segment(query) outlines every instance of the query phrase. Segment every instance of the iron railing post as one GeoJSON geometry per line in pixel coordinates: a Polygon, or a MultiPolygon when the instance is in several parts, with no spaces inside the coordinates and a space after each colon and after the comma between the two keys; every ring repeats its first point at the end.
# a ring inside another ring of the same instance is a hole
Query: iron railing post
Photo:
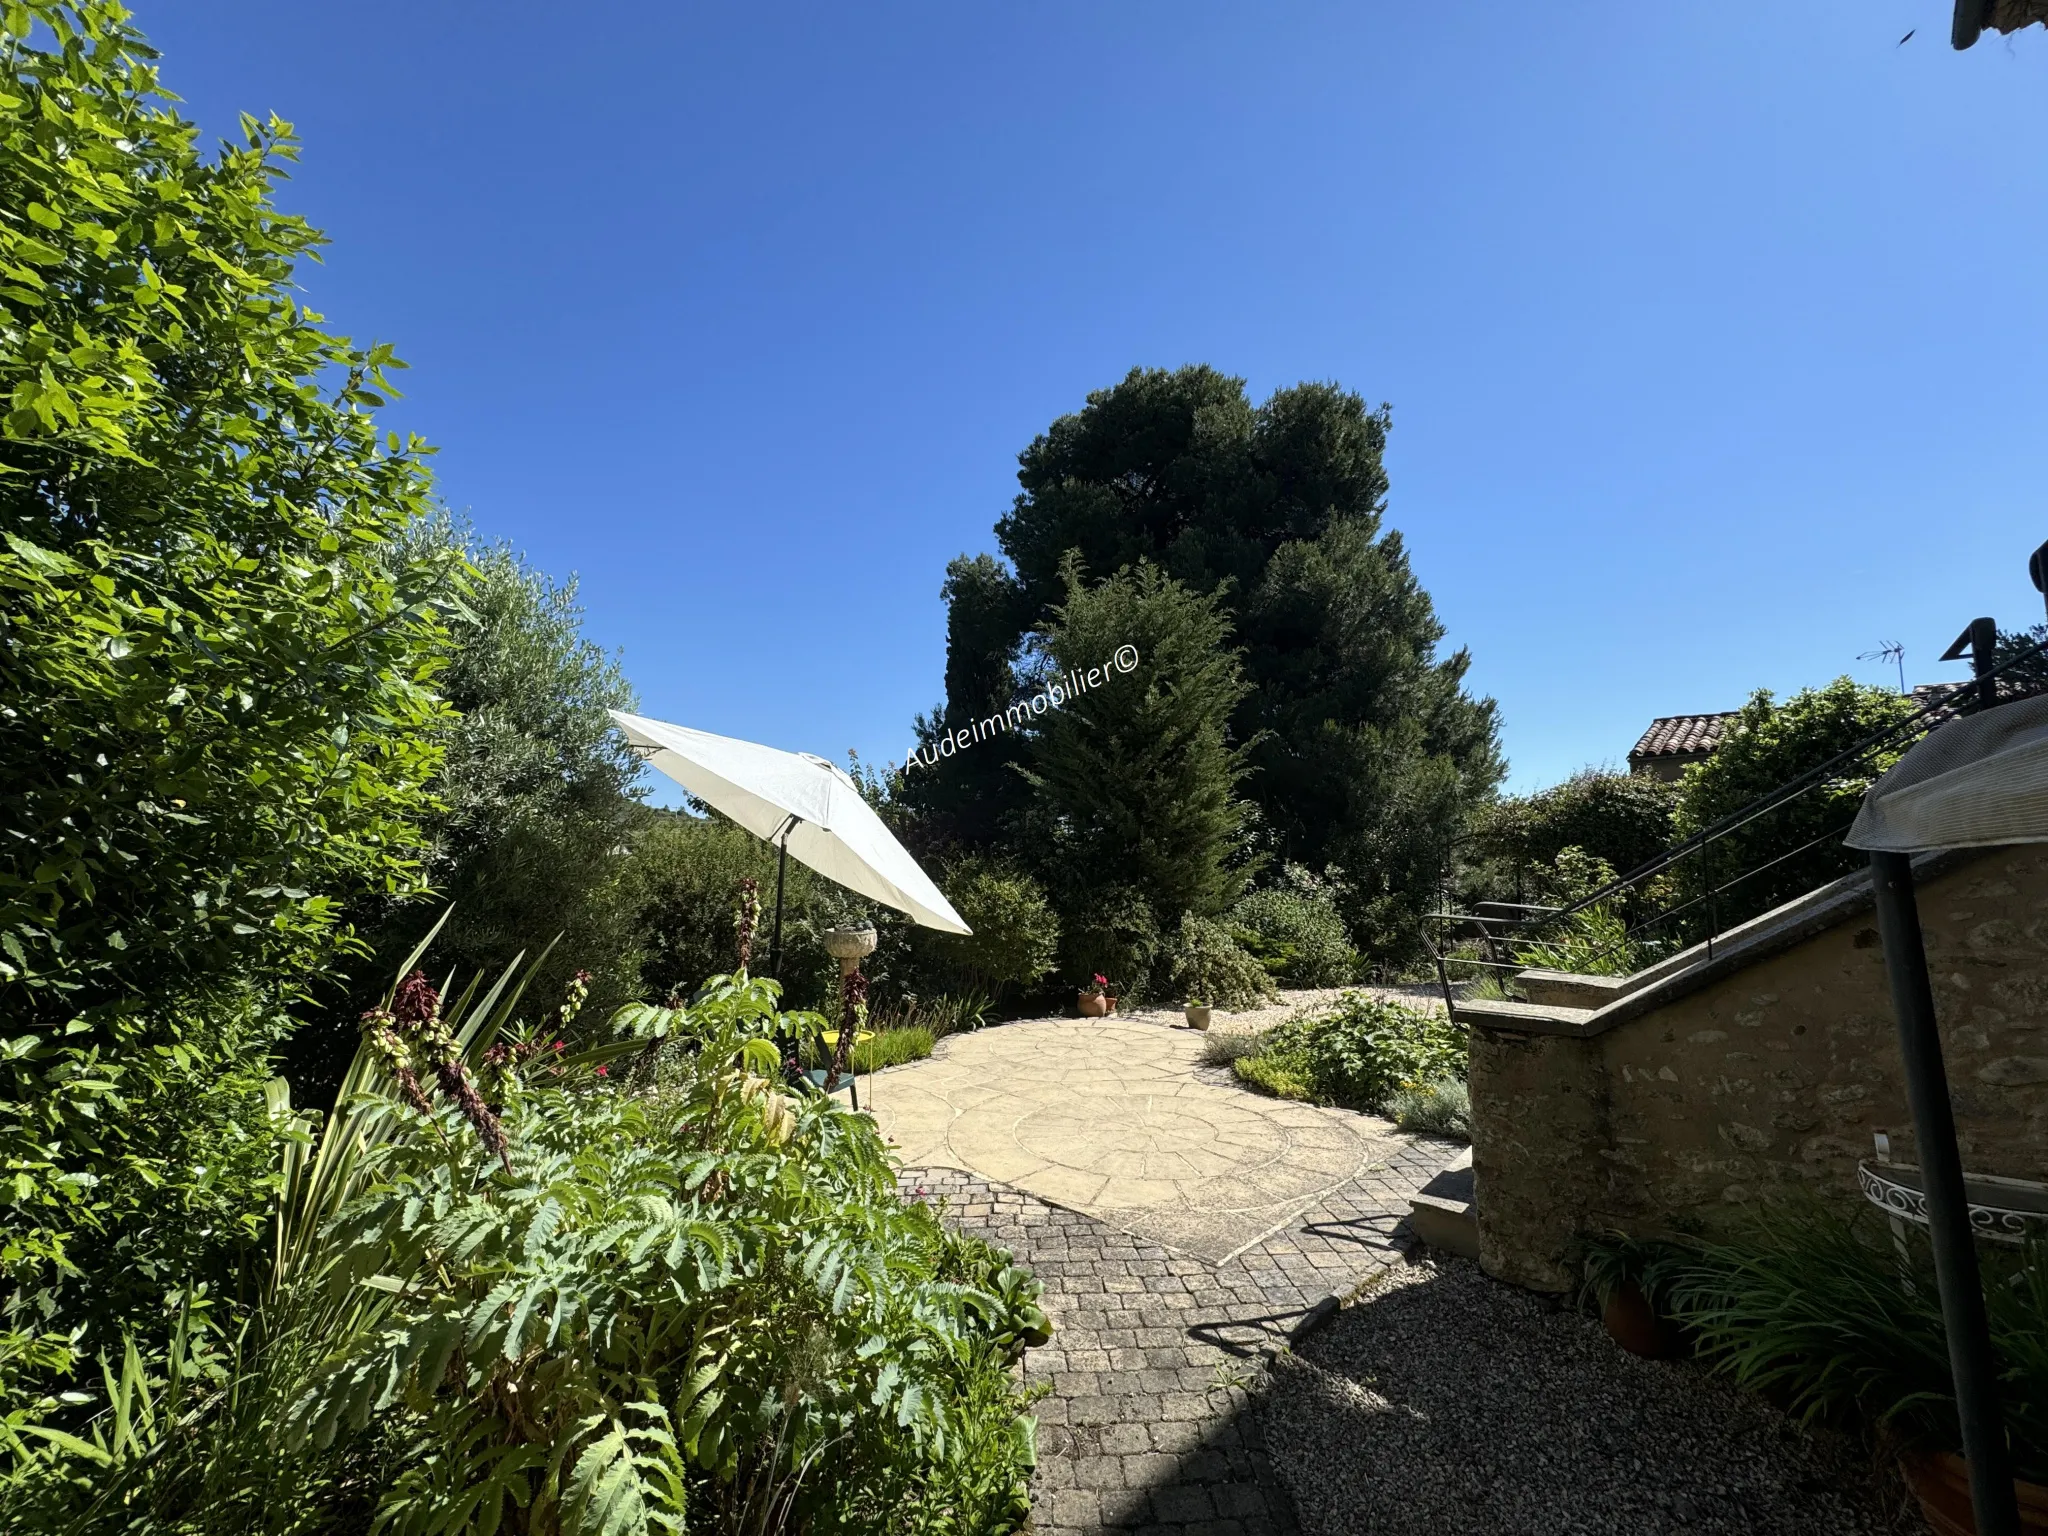
{"type": "Polygon", "coordinates": [[[2000,1396],[1998,1367],[1992,1349],[1940,1039],[1937,1028],[1909,854],[1875,850],[1870,856],[1876,910],[1897,1021],[1906,1084],[1918,1147],[1934,1261],[1977,1528],[1981,1536],[2019,1536],[2020,1529],[2000,1396]]]}

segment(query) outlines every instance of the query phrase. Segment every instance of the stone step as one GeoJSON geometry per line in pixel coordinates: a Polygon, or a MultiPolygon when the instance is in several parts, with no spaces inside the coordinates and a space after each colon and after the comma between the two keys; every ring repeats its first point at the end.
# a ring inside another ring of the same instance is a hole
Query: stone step
{"type": "Polygon", "coordinates": [[[1489,1028],[1554,1034],[1581,1035],[1588,1033],[1587,1024],[1597,1010],[1590,1008],[1491,1000],[1473,1000],[1456,1002],[1452,1016],[1456,1022],[1482,1025],[1489,1028]]]}
{"type": "Polygon", "coordinates": [[[1409,1224],[1419,1239],[1430,1246],[1474,1259],[1480,1256],[1475,1207],[1475,1182],[1472,1150],[1468,1147],[1410,1198],[1409,1224]]]}
{"type": "Polygon", "coordinates": [[[1522,1001],[1545,1007],[1560,1006],[1597,1009],[1634,989],[1637,980],[1631,977],[1596,976],[1538,968],[1529,968],[1516,973],[1511,982],[1522,1001]]]}

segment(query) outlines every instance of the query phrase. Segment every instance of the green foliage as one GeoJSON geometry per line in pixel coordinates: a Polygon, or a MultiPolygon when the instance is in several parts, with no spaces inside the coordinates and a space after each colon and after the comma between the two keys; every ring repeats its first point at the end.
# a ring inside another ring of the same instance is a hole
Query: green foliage
{"type": "Polygon", "coordinates": [[[1532,899],[1544,899],[1545,872],[1566,848],[1575,848],[1621,872],[1629,872],[1663,852],[1672,840],[1672,822],[1680,792],[1678,785],[1649,776],[1587,769],[1552,787],[1526,796],[1502,798],[1483,807],[1473,818],[1474,851],[1498,865],[1497,884],[1485,894],[1505,899],[1522,890],[1532,899]]]}
{"type": "Polygon", "coordinates": [[[1009,990],[1029,991],[1055,968],[1059,951],[1060,923],[1038,881],[1015,867],[984,856],[966,855],[951,861],[938,875],[941,888],[973,932],[961,937],[912,926],[907,934],[914,985],[922,989],[973,993],[998,1001],[1009,990]]]}
{"type": "MultiPolygon", "coordinates": [[[[740,880],[753,877],[760,885],[761,923],[755,936],[752,971],[765,975],[771,962],[776,857],[767,844],[723,818],[654,811],[645,813],[633,834],[621,890],[637,932],[642,990],[659,998],[692,988],[706,976],[730,972],[738,966],[735,923],[740,880]]],[[[786,998],[806,1006],[837,1006],[837,965],[823,952],[822,933],[837,921],[843,909],[839,893],[824,879],[793,860],[788,862],[784,895],[782,982],[786,998]]]]}
{"type": "MultiPolygon", "coordinates": [[[[1331,384],[1301,384],[1252,406],[1241,381],[1204,366],[1135,371],[1039,436],[1020,457],[1020,495],[995,532],[1013,571],[984,556],[949,567],[947,701],[938,718],[919,727],[925,740],[1005,706],[1015,694],[1014,664],[1027,631],[1044,629],[1069,595],[1066,561],[1100,574],[1153,565],[1197,595],[1229,594],[1248,689],[1231,710],[1231,739],[1243,745],[1266,852],[1320,869],[1335,864],[1360,873],[1346,893],[1346,916],[1360,940],[1391,959],[1413,948],[1415,919],[1430,899],[1470,806],[1488,794],[1502,773],[1493,705],[1463,691],[1466,655],[1437,656],[1443,630],[1410,568],[1400,535],[1382,529],[1387,481],[1382,461],[1389,416],[1331,384]]],[[[1007,769],[1012,746],[1000,736],[950,758],[912,788],[947,819],[952,836],[1031,847],[1007,769]]],[[[1137,880],[1170,924],[1178,908],[1137,880]]],[[[1219,908],[1184,902],[1204,916],[1219,908]]]]}
{"type": "MultiPolygon", "coordinates": [[[[436,943],[443,965],[460,972],[497,973],[522,953],[534,956],[555,941],[558,958],[533,980],[539,990],[556,995],[576,968],[590,971],[592,1007],[609,1011],[634,991],[637,935],[621,888],[625,861],[618,856],[638,817],[635,782],[641,766],[609,719],[608,708],[635,709],[635,695],[613,659],[583,637],[574,582],[558,586],[505,545],[483,546],[469,529],[437,518],[412,530],[407,547],[466,559],[475,569],[465,619],[454,626],[455,648],[439,689],[456,713],[445,735],[446,759],[433,787],[443,807],[425,819],[425,870],[437,897],[377,914],[369,976],[385,977],[447,902],[454,908],[436,943]]],[[[353,1050],[354,1016],[370,999],[359,995],[336,1034],[353,1050]]]]}
{"type": "Polygon", "coordinates": [[[1204,1034],[1201,1046],[1201,1061],[1208,1066],[1233,1066],[1241,1059],[1257,1055],[1263,1050],[1268,1031],[1236,1030],[1212,1029],[1204,1034]]]}
{"type": "Polygon", "coordinates": [[[288,1163],[271,1290],[256,1323],[227,1349],[173,1343],[186,1398],[133,1355],[111,1383],[112,1405],[65,1437],[9,1420],[19,1471],[0,1491],[32,1530],[123,1529],[200,1533],[489,1530],[552,1536],[683,1528],[977,1536],[1021,1527],[1034,1434],[1012,1367],[1051,1334],[1036,1280],[989,1246],[945,1231],[932,1208],[898,1200],[890,1159],[872,1123],[824,1098],[778,1088],[773,1034],[822,1022],[775,1013],[773,984],[717,976],[690,1007],[622,1009],[611,1044],[564,1056],[551,1048],[553,1029],[515,1029],[525,983],[509,973],[487,990],[472,985],[437,1015],[508,1139],[502,1161],[480,1135],[475,1110],[441,1078],[427,1110],[416,1109],[372,1036],[352,1067],[341,1108],[309,1155],[288,1163]]]}
{"type": "MultiPolygon", "coordinates": [[[[1805,1419],[1854,1419],[1892,1427],[1937,1449],[1960,1451],[1960,1438],[1936,1282],[1923,1235],[1913,1232],[1905,1259],[1874,1233],[1862,1209],[1849,1221],[1832,1209],[1812,1202],[1766,1214],[1729,1242],[1657,1245],[1634,1264],[1645,1290],[1692,1333],[1700,1360],[1742,1386],[1773,1396],[1805,1419]]],[[[2018,1476],[2048,1481],[2048,1249],[2037,1241],[2021,1254],[1980,1245],[1994,1352],[1999,1359],[2006,1420],[2018,1476]]]]}
{"type": "Polygon", "coordinates": [[[1206,1004],[1235,1011],[1251,1007],[1271,997],[1275,990],[1266,969],[1234,940],[1229,931],[1217,923],[1190,913],[1183,916],[1176,943],[1169,958],[1169,988],[1185,1002],[1206,1004]]]}
{"type": "Polygon", "coordinates": [[[1151,975],[1162,948],[1160,929],[1151,904],[1135,886],[1119,882],[1081,889],[1069,898],[1073,903],[1065,922],[1063,942],[1063,972],[1073,978],[1077,986],[1098,973],[1108,978],[1111,993],[1139,1002],[1152,994],[1151,975]]]}
{"type": "Polygon", "coordinates": [[[1382,1111],[1404,1130],[1424,1132],[1469,1140],[1471,1133],[1471,1108],[1469,1086],[1457,1077],[1442,1077],[1398,1088],[1386,1097],[1382,1111]]]}
{"type": "Polygon", "coordinates": [[[72,1338],[89,1358],[134,1325],[153,1360],[170,1328],[162,1296],[186,1281],[224,1289],[240,1269],[277,1145],[259,1090],[284,1007],[347,939],[339,914],[362,895],[416,889],[418,828],[441,752],[433,684],[447,641],[442,615],[462,577],[446,552],[407,550],[400,535],[429,505],[430,482],[417,440],[379,439],[373,418],[399,365],[388,346],[351,347],[296,303],[291,274],[320,236],[269,201],[295,150],[285,124],[244,119],[241,139],[209,159],[157,80],[151,53],[113,4],[38,0],[6,7],[0,70],[0,799],[0,1209],[0,1355],[12,1355],[17,1399],[59,1357],[39,1340],[72,1338]]]}
{"type": "Polygon", "coordinates": [[[1230,909],[1230,922],[1240,933],[1240,942],[1264,963],[1272,974],[1291,987],[1308,988],[1342,985],[1356,979],[1360,960],[1350,943],[1344,922],[1324,882],[1295,865],[1287,868],[1288,885],[1253,892],[1230,909]]]}
{"type": "MultiPolygon", "coordinates": [[[[1586,975],[1627,976],[1650,957],[1644,948],[1631,939],[1620,901],[1608,899],[1575,910],[1541,928],[1542,938],[1515,950],[1516,964],[1586,975]]],[[[1574,845],[1560,850],[1550,865],[1541,872],[1544,895],[1561,906],[1573,905],[1613,882],[1616,874],[1610,865],[1574,845]]]]}
{"type": "MultiPolygon", "coordinates": [[[[876,1029],[871,1040],[857,1040],[852,1052],[851,1067],[856,1074],[866,1074],[888,1067],[928,1058],[935,1047],[936,1038],[929,1028],[916,1026],[876,1029]]],[[[813,1068],[828,1065],[829,1054],[815,1041],[806,1046],[805,1064],[813,1068]]]]}
{"type": "MultiPolygon", "coordinates": [[[[1822,764],[1881,728],[1914,713],[1913,701],[1881,689],[1857,685],[1844,676],[1821,690],[1807,689],[1776,705],[1767,690],[1759,690],[1733,719],[1713,757],[1687,770],[1673,822],[1674,838],[1686,838],[1822,764]]],[[[1714,918],[1723,930],[1802,894],[1861,865],[1862,857],[1839,842],[1870,784],[1898,755],[1892,752],[1844,773],[1712,845],[1708,856],[1683,859],[1671,872],[1669,896],[1672,905],[1705,895],[1709,882],[1724,884],[1814,840],[1819,845],[1715,896],[1714,918]]],[[[1685,931],[1692,937],[1703,936],[1708,919],[1702,907],[1685,931]]]]}
{"type": "Polygon", "coordinates": [[[1006,1366],[1049,1332],[1030,1280],[895,1196],[893,1169],[873,1123],[820,1096],[791,1097],[773,1085],[776,1018],[770,984],[716,978],[690,1009],[630,1008],[618,1021],[650,1090],[628,1096],[578,1071],[507,1076],[500,1113],[514,1149],[510,1174],[471,1137],[393,1142],[370,1189],[341,1215],[325,1289],[337,1298],[367,1283],[390,1298],[306,1389],[296,1432],[315,1445],[382,1415],[405,1443],[405,1468],[383,1494],[378,1519],[405,1533],[489,1527],[570,1534],[682,1528],[684,1518],[713,1528],[966,1533],[1015,1529],[1023,1518],[1030,1438],[1006,1366]]]}
{"type": "Polygon", "coordinates": [[[1315,1084],[1308,1065],[1297,1056],[1252,1055],[1237,1057],[1230,1063],[1237,1077],[1254,1088],[1275,1097],[1305,1102],[1317,1100],[1315,1084]]]}
{"type": "Polygon", "coordinates": [[[1464,1078],[1467,1049],[1464,1031],[1433,1013],[1426,1013],[1361,992],[1351,992],[1332,1009],[1291,1020],[1263,1033],[1258,1054],[1237,1059],[1232,1065],[1240,1078],[1254,1086],[1279,1095],[1370,1111],[1381,1111],[1396,1091],[1447,1078],[1464,1078]]]}
{"type": "MultiPolygon", "coordinates": [[[[1245,826],[1245,808],[1235,792],[1244,774],[1244,748],[1231,741],[1230,716],[1247,690],[1218,599],[1199,596],[1145,564],[1088,588],[1070,566],[1064,602],[1054,609],[1042,635],[1046,671],[1053,676],[1101,671],[1102,680],[1038,719],[1028,741],[1035,824],[1044,830],[1036,851],[1049,884],[1062,893],[1062,912],[1081,914],[1080,928],[1089,927],[1093,888],[1107,876],[1130,887],[1148,907],[1152,932],[1171,933],[1183,911],[1211,917],[1226,909],[1243,890],[1245,872],[1235,864],[1245,826]],[[1127,673],[1110,664],[1121,646],[1134,646],[1139,663],[1127,673]]],[[[1111,977],[1143,987],[1151,977],[1111,977]]],[[[1087,965],[1095,958],[1075,952],[1070,957],[1087,965]]]]}

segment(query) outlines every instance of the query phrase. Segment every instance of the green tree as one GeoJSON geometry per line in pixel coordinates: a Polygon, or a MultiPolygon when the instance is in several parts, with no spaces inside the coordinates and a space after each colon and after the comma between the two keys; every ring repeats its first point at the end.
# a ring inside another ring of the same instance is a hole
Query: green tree
{"type": "MultiPolygon", "coordinates": [[[[0,6],[0,725],[0,1310],[11,1328],[90,1328],[97,1343],[177,1276],[124,1260],[193,1218],[182,1197],[219,1172],[202,1150],[272,1134],[254,1089],[221,1096],[208,1083],[252,1079],[276,1035],[282,1008],[348,937],[338,914],[362,892],[416,887],[418,824],[440,755],[433,684],[447,636],[435,606],[451,576],[439,552],[399,559],[395,540],[428,504],[430,482],[418,441],[380,440],[372,416],[398,363],[385,345],[361,349],[325,332],[292,295],[291,272],[320,236],[270,203],[271,184],[295,154],[287,125],[244,118],[241,141],[205,158],[118,5],[33,0],[0,6]]],[[[222,1252],[253,1226],[256,1191],[176,1240],[222,1252]]]]}
{"type": "MultiPolygon", "coordinates": [[[[1250,744],[1248,788],[1268,851],[1285,860],[1346,871],[1347,915],[1362,941],[1386,954],[1413,946],[1415,917],[1429,899],[1470,808],[1490,793],[1502,773],[1494,706],[1465,692],[1466,653],[1437,656],[1444,632],[1411,569],[1399,534],[1383,528],[1387,482],[1382,462],[1389,416],[1331,384],[1302,384],[1252,406],[1240,381],[1203,366],[1171,371],[1137,370],[1038,437],[1020,457],[1020,494],[995,531],[1012,570],[984,556],[950,568],[947,703],[920,735],[923,742],[1007,702],[1003,667],[1021,638],[1064,600],[1063,562],[1071,551],[1094,573],[1148,561],[1193,592],[1228,596],[1249,687],[1232,712],[1235,739],[1250,744]]],[[[960,755],[910,783],[926,805],[987,807],[1008,816],[999,745],[960,755]]],[[[987,836],[984,825],[962,819],[964,836],[987,836]]]]}
{"type": "Polygon", "coordinates": [[[356,1046],[355,1016],[383,989],[394,969],[452,902],[453,910],[435,942],[437,962],[462,974],[499,974],[517,956],[556,947],[533,977],[538,996],[557,997],[575,969],[592,972],[589,1009],[600,1017],[637,990],[637,933],[622,883],[629,836],[638,816],[638,763],[606,711],[636,708],[636,698],[615,658],[584,637],[574,581],[558,585],[506,545],[482,545],[470,529],[438,516],[413,528],[401,547],[424,558],[446,555],[471,566],[466,614],[453,625],[454,651],[438,687],[453,712],[443,736],[446,756],[432,787],[440,806],[422,819],[429,893],[400,901],[376,900],[362,916],[373,953],[351,968],[357,979],[337,1018],[307,1028],[293,1041],[294,1082],[336,1084],[356,1046]]]}
{"type": "Polygon", "coordinates": [[[1483,864],[1474,883],[1481,897],[1544,900],[1549,872],[1564,849],[1576,848],[1626,874],[1661,853],[1669,846],[1680,786],[1645,774],[1615,773],[1586,769],[1557,785],[1527,795],[1503,798],[1481,808],[1473,820],[1472,846],[1483,864]]]}
{"type": "MultiPolygon", "coordinates": [[[[1674,902],[1695,902],[1683,931],[1697,938],[1710,923],[1724,929],[1800,895],[1859,866],[1864,858],[1840,842],[1867,789],[1898,755],[1895,750],[1845,767],[1816,787],[1713,843],[1705,855],[1685,858],[1670,875],[1674,902]]],[[[1885,727],[1916,713],[1914,700],[1842,677],[1822,689],[1804,689],[1779,705],[1768,690],[1758,690],[1730,723],[1715,754],[1686,772],[1673,821],[1674,839],[1687,838],[1822,765],[1885,727]]]]}
{"type": "MultiPolygon", "coordinates": [[[[1248,689],[1219,596],[1197,594],[1146,562],[1089,586],[1070,562],[1065,595],[1039,636],[1034,676],[1046,687],[1099,673],[1100,680],[1032,718],[1027,750],[1037,857],[1063,914],[1076,914],[1068,949],[1076,971],[1099,962],[1084,951],[1102,881],[1111,872],[1141,895],[1156,935],[1177,933],[1183,913],[1214,917],[1243,894],[1248,871],[1242,859],[1247,808],[1236,792],[1246,773],[1246,744],[1233,741],[1231,717],[1248,689]],[[1119,653],[1134,664],[1120,670],[1119,653]]],[[[1150,978],[1131,973],[1111,979],[1141,993],[1150,978]]]]}

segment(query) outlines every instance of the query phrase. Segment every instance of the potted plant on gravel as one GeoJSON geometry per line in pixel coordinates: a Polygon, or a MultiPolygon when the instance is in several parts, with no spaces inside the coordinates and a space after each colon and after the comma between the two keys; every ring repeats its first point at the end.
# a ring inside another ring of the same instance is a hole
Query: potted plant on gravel
{"type": "Polygon", "coordinates": [[[1109,990],[1109,982],[1104,975],[1097,972],[1090,981],[1080,987],[1077,997],[1078,1012],[1084,1017],[1103,1017],[1114,1011],[1115,999],[1109,990]]]}
{"type": "MultiPolygon", "coordinates": [[[[1847,1215],[1810,1200],[1765,1211],[1722,1240],[1633,1241],[1614,1237],[1587,1240],[1589,1283],[1596,1291],[1625,1279],[1691,1346],[1695,1358],[1710,1371],[1770,1396],[1796,1417],[1861,1422],[1898,1456],[1905,1479],[1936,1536],[1974,1536],[1966,1463],[1954,1452],[1961,1442],[1937,1290],[1924,1238],[1909,1232],[1903,1252],[1883,1240],[1862,1208],[1847,1215]]],[[[2004,1362],[2004,1405],[2012,1447],[2021,1533],[2048,1536],[2048,1369],[2048,1243],[2036,1236],[2019,1249],[1981,1248],[1994,1353],[2004,1362]]]]}
{"type": "Polygon", "coordinates": [[[1188,1026],[1197,1030],[1206,1031],[1210,1026],[1212,1010],[1211,1003],[1198,997],[1188,999],[1183,1008],[1188,1026]]]}

